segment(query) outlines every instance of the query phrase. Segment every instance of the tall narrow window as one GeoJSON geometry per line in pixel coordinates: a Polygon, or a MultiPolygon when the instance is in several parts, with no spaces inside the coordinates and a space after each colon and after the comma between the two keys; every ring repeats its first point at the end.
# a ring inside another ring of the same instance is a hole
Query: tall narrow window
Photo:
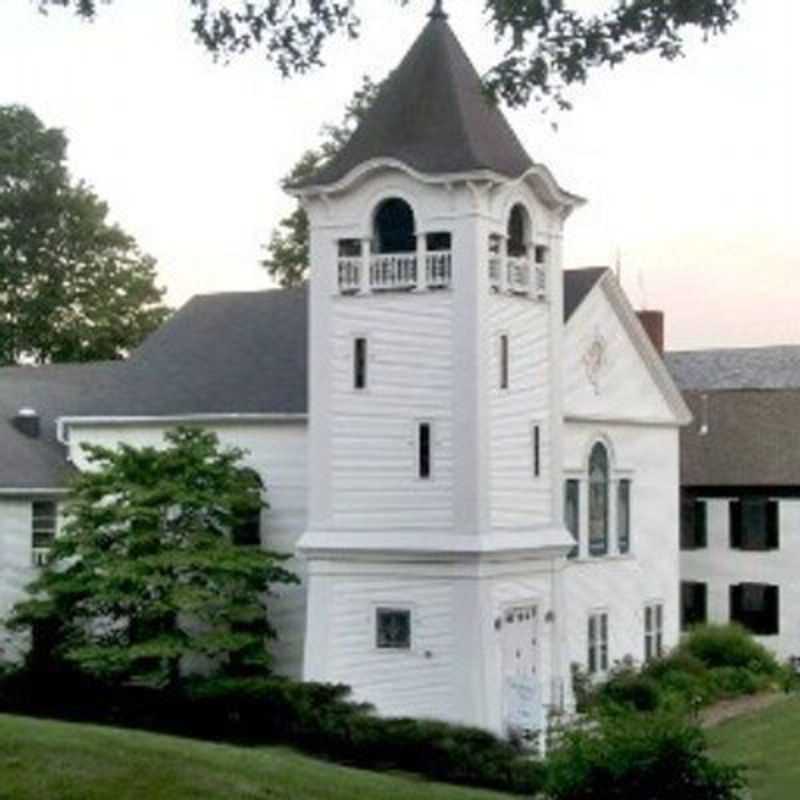
{"type": "Polygon", "coordinates": [[[577,557],[579,553],[580,509],[579,499],[580,483],[577,479],[567,479],[565,483],[564,492],[565,507],[564,516],[564,520],[566,528],[572,535],[575,541],[575,545],[568,554],[569,559],[577,557]]]}
{"type": "Polygon", "coordinates": [[[630,549],[630,495],[631,481],[628,479],[622,479],[618,481],[617,500],[617,524],[618,546],[619,551],[622,555],[628,553],[630,549]]]}
{"type": "Polygon", "coordinates": [[[537,423],[532,426],[532,452],[533,474],[536,478],[540,477],[541,469],[541,441],[540,427],[537,423]]]}
{"type": "Polygon", "coordinates": [[[42,566],[47,558],[47,554],[55,539],[57,524],[57,504],[53,501],[33,501],[32,506],[32,561],[35,566],[42,566]]]}
{"type": "Polygon", "coordinates": [[[604,444],[597,442],[592,449],[589,461],[589,553],[594,556],[603,555],[608,552],[609,500],[609,463],[607,451],[604,444]]]}
{"type": "Polygon", "coordinates": [[[645,661],[649,661],[655,658],[660,657],[663,653],[663,605],[659,603],[645,605],[644,614],[644,651],[645,661]]]}
{"type": "Polygon", "coordinates": [[[427,422],[421,422],[418,427],[417,442],[418,453],[417,457],[418,465],[418,477],[421,479],[429,479],[431,475],[431,423],[427,422]]]}
{"type": "Polygon", "coordinates": [[[500,335],[500,351],[499,355],[500,367],[500,389],[507,389],[509,386],[509,338],[507,334],[500,335]]]}
{"type": "Polygon", "coordinates": [[[608,667],[608,612],[594,612],[588,616],[588,641],[587,666],[589,674],[595,674],[607,671],[608,667]]]}
{"type": "Polygon", "coordinates": [[[354,340],[354,358],[353,362],[354,368],[354,389],[362,389],[366,388],[367,382],[367,338],[359,337],[354,340]]]}

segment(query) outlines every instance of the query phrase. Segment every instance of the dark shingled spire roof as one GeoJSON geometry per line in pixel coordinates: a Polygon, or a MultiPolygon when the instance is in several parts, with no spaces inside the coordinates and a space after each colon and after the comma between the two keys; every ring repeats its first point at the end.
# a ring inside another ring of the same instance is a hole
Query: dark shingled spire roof
{"type": "Polygon", "coordinates": [[[296,184],[295,188],[326,185],[339,181],[358,165],[375,158],[394,158],[421,172],[431,174],[459,173],[485,169],[516,178],[534,164],[503,115],[484,95],[479,76],[448,24],[446,15],[437,3],[427,24],[400,64],[389,77],[373,105],[352,137],[337,155],[314,175],[296,184]]]}

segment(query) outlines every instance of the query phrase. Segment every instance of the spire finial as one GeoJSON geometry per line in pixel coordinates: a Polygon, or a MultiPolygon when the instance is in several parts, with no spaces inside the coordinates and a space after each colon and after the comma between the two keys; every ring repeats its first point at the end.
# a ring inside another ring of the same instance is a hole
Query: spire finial
{"type": "Polygon", "coordinates": [[[447,19],[448,15],[444,12],[443,7],[443,0],[434,0],[434,5],[428,16],[432,19],[447,19]]]}

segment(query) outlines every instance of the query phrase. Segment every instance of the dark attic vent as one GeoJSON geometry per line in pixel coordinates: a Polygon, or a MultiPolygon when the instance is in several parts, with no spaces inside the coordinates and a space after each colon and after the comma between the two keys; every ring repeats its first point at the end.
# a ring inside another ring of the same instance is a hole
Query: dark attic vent
{"type": "Polygon", "coordinates": [[[38,438],[40,431],[40,418],[37,412],[31,408],[21,408],[12,420],[14,427],[23,434],[31,438],[38,438]]]}

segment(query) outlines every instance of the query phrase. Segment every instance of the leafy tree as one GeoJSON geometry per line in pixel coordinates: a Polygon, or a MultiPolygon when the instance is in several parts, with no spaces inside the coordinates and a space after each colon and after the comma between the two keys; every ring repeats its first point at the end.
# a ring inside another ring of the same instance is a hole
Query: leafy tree
{"type": "Polygon", "coordinates": [[[22,361],[79,361],[119,358],[163,322],[169,312],[162,304],[163,290],[155,286],[155,260],[140,252],[133,238],[107,221],[108,208],[85,183],[72,181],[66,166],[67,141],[62,131],[45,127],[32,111],[22,106],[0,106],[0,365],[22,361]]]}
{"type": "MultiPolygon", "coordinates": [[[[265,248],[267,254],[261,264],[280,285],[286,288],[301,285],[307,278],[309,251],[309,227],[307,214],[298,202],[293,212],[279,222],[265,248]]],[[[306,151],[283,180],[283,184],[290,184],[312,175],[344,145],[360,122],[376,97],[381,87],[381,83],[376,83],[368,76],[363,76],[361,84],[347,105],[340,124],[327,124],[321,129],[322,142],[317,148],[306,151]]]]}
{"type": "Polygon", "coordinates": [[[215,434],[195,428],[180,428],[166,435],[166,448],[121,446],[116,449],[87,445],[90,469],[78,476],[71,490],[63,533],[57,537],[45,567],[28,588],[29,597],[12,610],[11,629],[49,630],[53,659],[110,682],[137,682],[165,689],[179,685],[181,664],[192,658],[202,658],[219,674],[233,676],[261,675],[270,665],[265,641],[276,634],[267,617],[266,599],[273,585],[295,583],[298,579],[282,565],[286,557],[236,542],[236,531],[244,531],[263,505],[256,473],[240,465],[243,450],[221,448],[215,434]]]}
{"type": "MultiPolygon", "coordinates": [[[[724,33],[737,18],[742,0],[606,0],[605,11],[579,13],[563,0],[484,0],[484,15],[505,49],[505,57],[487,74],[487,88],[512,106],[524,105],[532,99],[553,98],[560,106],[568,106],[563,91],[572,84],[585,82],[590,72],[603,65],[618,65],[634,56],[652,52],[671,60],[683,55],[685,33],[694,28],[706,36],[724,33]]],[[[198,41],[216,57],[226,59],[249,50],[259,50],[286,76],[302,73],[322,63],[322,50],[328,39],[339,32],[353,39],[359,34],[358,0],[185,0],[193,11],[191,26],[198,41]]],[[[94,0],[38,0],[39,9],[46,10],[54,6],[68,7],[83,18],[94,19],[101,4],[94,0]]]]}

